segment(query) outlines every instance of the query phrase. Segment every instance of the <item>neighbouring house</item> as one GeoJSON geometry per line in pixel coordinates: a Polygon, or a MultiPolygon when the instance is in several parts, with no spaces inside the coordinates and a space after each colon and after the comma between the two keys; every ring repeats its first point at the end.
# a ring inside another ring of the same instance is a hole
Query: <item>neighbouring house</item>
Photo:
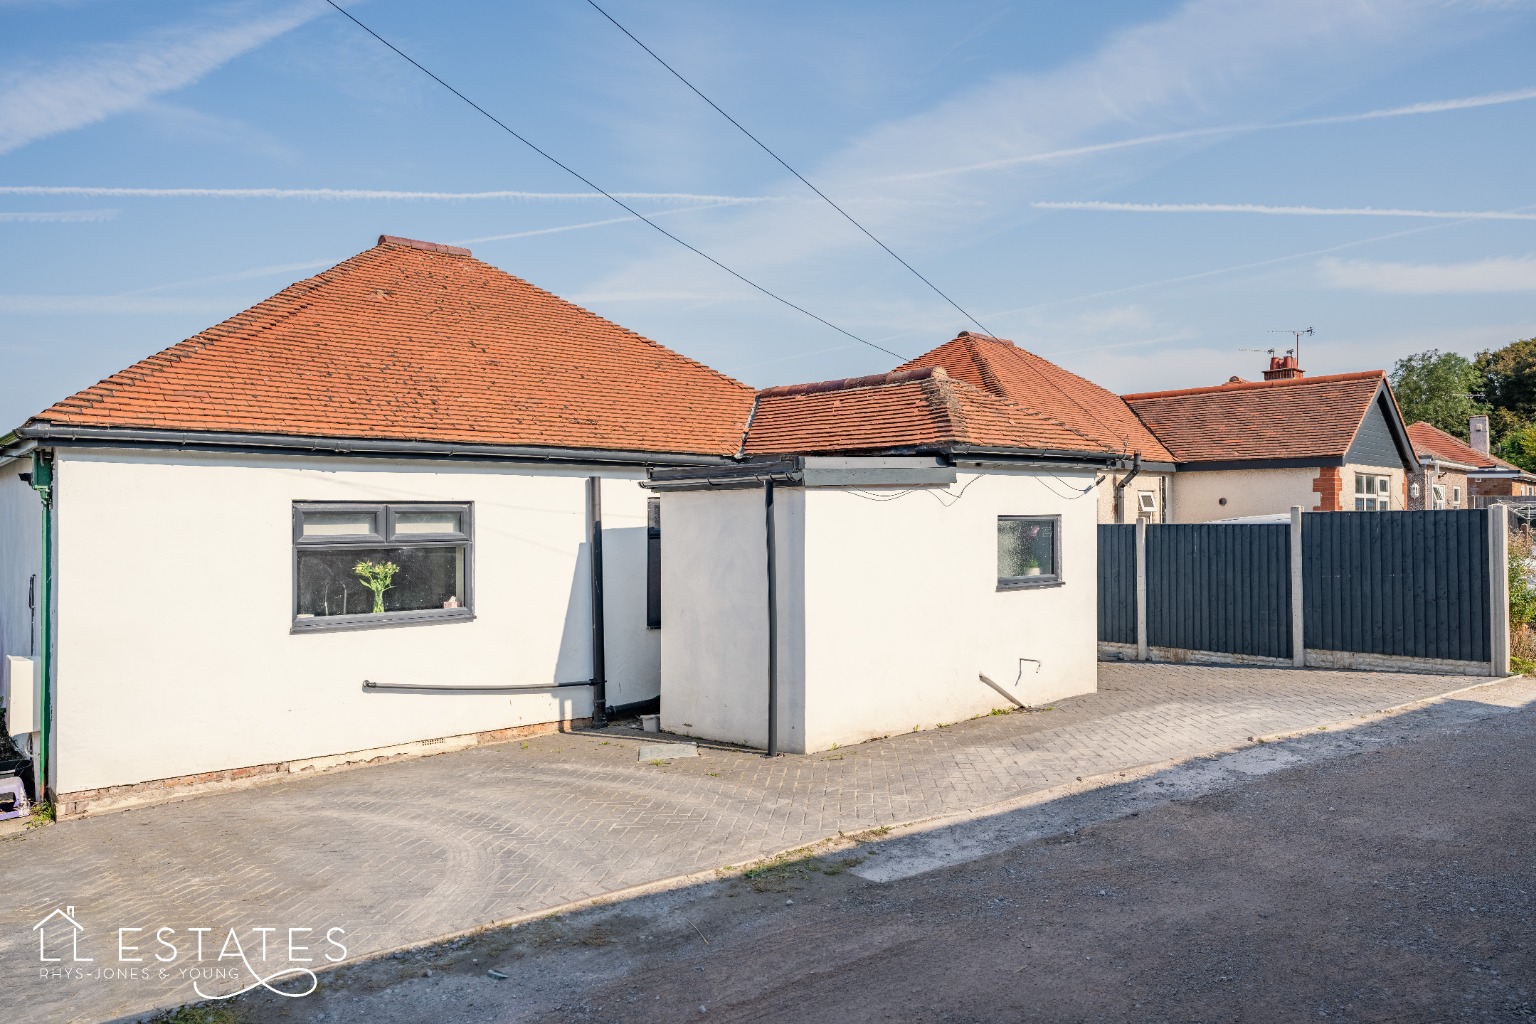
{"type": "Polygon", "coordinates": [[[1005,339],[963,331],[957,338],[906,363],[901,369],[925,366],[942,366],[950,377],[1058,421],[1120,456],[1101,475],[1097,501],[1100,523],[1158,522],[1171,521],[1174,456],[1121,397],[1005,339]]]}
{"type": "Polygon", "coordinates": [[[1476,416],[1469,421],[1469,444],[1423,421],[1412,424],[1408,429],[1418,456],[1419,468],[1410,487],[1411,507],[1426,509],[1480,507],[1489,499],[1536,497],[1536,475],[1489,453],[1487,416],[1476,416]]]}
{"type": "Polygon", "coordinates": [[[1193,523],[1281,513],[1296,505],[1308,511],[1381,511],[1408,508],[1408,477],[1418,470],[1418,459],[1383,371],[1306,377],[1290,356],[1274,358],[1263,382],[1234,381],[1218,386],[1125,395],[1125,403],[1170,452],[1175,466],[1170,521],[1193,523]]]}
{"type": "MultiPolygon", "coordinates": [[[[737,466],[655,467],[649,486],[662,496],[662,725],[669,732],[804,753],[968,718],[1012,703],[1037,705],[1097,688],[1097,479],[1123,459],[1120,441],[1094,437],[937,366],[910,366],[884,375],[759,391],[737,466]]],[[[984,338],[979,348],[998,350],[1007,344],[984,338]]]]}
{"type": "MultiPolygon", "coordinates": [[[[386,236],[376,246],[45,410],[0,440],[0,650],[10,688],[50,694],[45,701],[7,700],[37,710],[10,728],[37,754],[48,715],[48,786],[66,815],[247,777],[424,750],[439,750],[582,722],[608,706],[644,705],[659,696],[661,667],[654,511],[642,484],[652,467],[729,465],[756,397],[752,389],[453,248],[386,236]]],[[[1091,553],[1077,571],[1091,578],[1091,553]]]]}
{"type": "Polygon", "coordinates": [[[1472,507],[1468,474],[1477,470],[1483,457],[1459,440],[1422,420],[1409,425],[1408,430],[1418,457],[1418,468],[1410,478],[1408,507],[1413,510],[1440,510],[1472,507]]]}

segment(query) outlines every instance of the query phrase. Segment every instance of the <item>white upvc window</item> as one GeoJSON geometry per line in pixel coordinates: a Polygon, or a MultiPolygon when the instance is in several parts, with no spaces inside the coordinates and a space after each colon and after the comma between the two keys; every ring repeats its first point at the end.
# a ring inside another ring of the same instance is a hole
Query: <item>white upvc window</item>
{"type": "Polygon", "coordinates": [[[1432,507],[1437,510],[1445,509],[1446,505],[1446,492],[1444,486],[1436,483],[1432,488],[1433,492],[1433,502],[1432,507]]]}
{"type": "Polygon", "coordinates": [[[1356,472],[1355,477],[1355,511],[1385,511],[1391,508],[1390,498],[1391,476],[1356,472]]]}
{"type": "Polygon", "coordinates": [[[1460,508],[1462,503],[1462,489],[1459,485],[1452,488],[1452,508],[1460,508]]]}

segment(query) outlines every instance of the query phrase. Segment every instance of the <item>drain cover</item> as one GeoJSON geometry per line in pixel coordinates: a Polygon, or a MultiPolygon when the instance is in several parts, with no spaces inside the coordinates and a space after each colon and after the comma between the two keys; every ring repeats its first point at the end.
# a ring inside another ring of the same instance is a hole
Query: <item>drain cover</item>
{"type": "Polygon", "coordinates": [[[638,761],[698,757],[696,743],[656,743],[639,746],[638,761]]]}

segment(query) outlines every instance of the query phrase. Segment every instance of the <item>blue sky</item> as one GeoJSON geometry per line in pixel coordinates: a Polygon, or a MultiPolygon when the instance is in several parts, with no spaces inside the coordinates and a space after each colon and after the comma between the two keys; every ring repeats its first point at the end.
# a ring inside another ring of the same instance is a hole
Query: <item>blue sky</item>
{"type": "MultiPolygon", "coordinates": [[[[1311,373],[1388,367],[1398,356],[1432,347],[1472,353],[1536,333],[1536,3],[1531,0],[1190,0],[1183,2],[730,3],[608,1],[604,7],[991,329],[1121,392],[1214,383],[1260,370],[1263,348],[1291,344],[1277,329],[1316,326],[1301,355],[1311,373]]],[[[477,256],[757,386],[879,372],[893,359],[769,301],[585,190],[317,1],[271,0],[231,3],[0,0],[0,426],[12,426],[54,401],[371,245],[380,232],[469,245],[477,256]]],[[[349,5],[357,15],[545,149],[725,263],[853,333],[908,356],[925,351],[972,325],[804,189],[581,0],[528,0],[513,4],[373,0],[349,5]]]]}

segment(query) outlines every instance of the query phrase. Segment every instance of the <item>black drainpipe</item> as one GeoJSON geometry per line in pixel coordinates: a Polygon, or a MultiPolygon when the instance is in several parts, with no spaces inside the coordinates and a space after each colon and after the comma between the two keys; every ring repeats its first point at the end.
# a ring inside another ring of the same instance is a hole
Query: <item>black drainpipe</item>
{"type": "Polygon", "coordinates": [[[1125,477],[1114,485],[1114,500],[1116,520],[1118,521],[1123,518],[1123,498],[1124,490],[1141,471],[1141,459],[1140,452],[1133,453],[1132,469],[1125,477]]]}
{"type": "Polygon", "coordinates": [[[767,478],[765,483],[766,566],[767,570],[768,650],[768,707],[767,730],[767,756],[773,757],[778,755],[778,698],[777,653],[778,617],[776,586],[776,535],[773,479],[767,478]]]}
{"type": "Polygon", "coordinates": [[[601,477],[588,477],[589,548],[591,575],[592,632],[591,639],[592,674],[592,726],[598,729],[607,727],[605,641],[603,583],[601,477]]]}

